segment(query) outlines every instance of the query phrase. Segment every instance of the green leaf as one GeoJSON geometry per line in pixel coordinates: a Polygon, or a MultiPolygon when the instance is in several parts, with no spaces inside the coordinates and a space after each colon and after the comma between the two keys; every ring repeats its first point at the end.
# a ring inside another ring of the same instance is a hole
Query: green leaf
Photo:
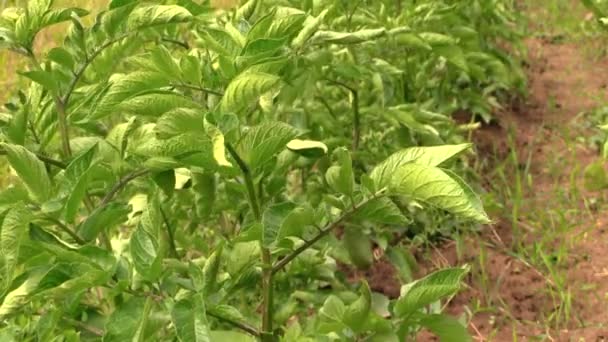
{"type": "Polygon", "coordinates": [[[36,155],[21,146],[8,144],[2,144],[7,153],[7,158],[11,166],[19,176],[28,190],[32,198],[38,203],[42,203],[49,199],[51,195],[52,189],[51,181],[46,171],[44,163],[37,158],[36,155]]]}
{"type": "Polygon", "coordinates": [[[448,46],[457,44],[457,40],[450,36],[444,34],[433,32],[423,32],[418,35],[423,39],[430,45],[434,47],[443,46],[448,46]]]}
{"type": "Polygon", "coordinates": [[[205,262],[203,269],[204,278],[204,282],[202,290],[203,294],[208,295],[212,294],[217,290],[218,286],[218,276],[221,264],[223,251],[223,247],[221,244],[209,257],[205,262]]]}
{"type": "Polygon", "coordinates": [[[36,288],[43,274],[34,273],[27,278],[20,286],[10,292],[5,296],[3,300],[2,305],[0,305],[0,319],[4,320],[5,317],[9,316],[20,309],[24,307],[28,297],[36,288]]]}
{"type": "Polygon", "coordinates": [[[318,31],[311,39],[312,43],[317,44],[357,44],[372,40],[377,39],[386,35],[386,30],[382,27],[377,29],[366,29],[350,33],[346,32],[322,31],[318,31]]]}
{"type": "MultiPolygon", "coordinates": [[[[172,110],[181,111],[186,110],[187,108],[200,110],[200,105],[182,95],[171,93],[154,91],[156,92],[138,95],[127,99],[117,104],[116,109],[125,113],[129,113],[134,115],[148,117],[157,117],[167,113],[172,110]]],[[[164,81],[159,80],[158,87],[163,86],[164,81]]],[[[142,89],[141,91],[146,91],[146,89],[142,89]]]]}
{"type": "Polygon", "coordinates": [[[310,17],[305,21],[302,30],[298,34],[292,41],[291,45],[296,49],[300,48],[315,34],[322,23],[327,13],[328,13],[328,9],[324,9],[317,17],[310,17]]]}
{"type": "Polygon", "coordinates": [[[451,170],[443,169],[443,171],[458,183],[464,192],[470,205],[474,208],[477,212],[485,214],[485,210],[482,202],[480,198],[468,184],[459,176],[452,171],[451,170]]]}
{"type": "Polygon", "coordinates": [[[461,144],[457,145],[448,145],[425,147],[416,147],[408,148],[393,154],[381,163],[376,166],[371,173],[370,176],[375,183],[377,188],[382,188],[388,186],[396,170],[407,163],[414,162],[418,164],[429,166],[438,166],[447,161],[453,158],[471,147],[471,144],[461,144]]]}
{"type": "Polygon", "coordinates": [[[172,311],[172,320],[176,330],[179,340],[185,342],[211,342],[210,333],[205,311],[205,305],[201,294],[196,294],[191,298],[178,301],[175,305],[172,311]]]}
{"type": "Polygon", "coordinates": [[[255,103],[264,94],[277,87],[280,83],[280,78],[277,76],[260,72],[245,71],[233,79],[227,87],[221,102],[221,110],[228,113],[237,113],[242,115],[242,109],[249,107],[255,103]]]}
{"type": "Polygon", "coordinates": [[[66,168],[63,179],[59,186],[59,190],[55,200],[60,201],[64,201],[66,222],[73,223],[77,214],[82,201],[85,196],[89,180],[89,173],[93,165],[93,160],[98,149],[98,145],[96,144],[85,152],[75,158],[66,168]]]}
{"type": "Polygon", "coordinates": [[[154,281],[159,276],[161,271],[161,259],[159,253],[159,241],[153,236],[140,224],[131,237],[129,246],[132,259],[136,270],[146,279],[150,281],[154,281]]]}
{"type": "Polygon", "coordinates": [[[146,280],[152,281],[156,280],[162,270],[161,265],[162,258],[160,244],[160,232],[162,224],[162,220],[160,212],[160,205],[156,196],[148,201],[147,207],[142,214],[137,228],[131,237],[129,244],[131,252],[131,258],[133,258],[133,264],[138,273],[142,275],[146,280]]]}
{"type": "Polygon", "coordinates": [[[455,45],[449,45],[447,46],[437,46],[433,48],[434,51],[446,59],[450,63],[464,71],[468,73],[469,69],[468,64],[466,60],[466,57],[463,51],[459,46],[455,45]]]}
{"type": "Polygon", "coordinates": [[[42,70],[32,70],[34,71],[20,72],[20,74],[41,85],[46,89],[55,94],[57,94],[59,90],[59,85],[57,80],[51,72],[42,70]]]}
{"type": "Polygon", "coordinates": [[[211,331],[210,336],[210,340],[216,342],[255,342],[256,340],[251,336],[244,333],[232,331],[211,331]]]}
{"type": "Polygon", "coordinates": [[[340,331],[345,328],[345,324],[343,321],[344,315],[346,311],[346,307],[343,301],[337,296],[332,294],[328,296],[319,312],[319,317],[322,324],[319,328],[319,330],[327,332],[336,331],[340,331]]]}
{"type": "Polygon", "coordinates": [[[468,342],[472,341],[466,327],[457,320],[446,315],[438,314],[433,315],[425,315],[419,322],[419,324],[425,327],[432,332],[443,342],[468,342]]]}
{"type": "Polygon", "coordinates": [[[214,125],[208,122],[205,123],[205,128],[211,140],[213,147],[213,156],[218,165],[224,167],[230,167],[234,166],[226,159],[225,145],[225,141],[223,133],[214,125]]]}
{"type": "Polygon", "coordinates": [[[27,190],[21,185],[11,186],[7,188],[0,192],[0,213],[2,213],[14,206],[16,202],[17,203],[22,201],[27,202],[29,198],[27,190]]]}
{"type": "Polygon", "coordinates": [[[192,190],[194,193],[196,213],[199,219],[204,220],[208,219],[212,212],[215,203],[216,195],[216,182],[215,175],[211,173],[206,173],[192,172],[191,177],[193,182],[192,186],[192,190]]]}
{"type": "Polygon", "coordinates": [[[599,191],[608,188],[608,177],[602,161],[597,161],[592,163],[585,167],[584,174],[584,186],[586,190],[593,191],[599,191]]]}
{"type": "Polygon", "coordinates": [[[72,19],[75,17],[81,17],[86,15],[90,12],[80,8],[62,8],[60,9],[52,9],[46,12],[42,20],[41,21],[40,28],[42,28],[72,19]]]}
{"type": "Polygon", "coordinates": [[[103,342],[121,342],[126,341],[141,342],[145,341],[144,332],[152,305],[152,299],[148,298],[132,297],[112,313],[105,325],[105,334],[103,337],[103,342]]]}
{"type": "Polygon", "coordinates": [[[309,226],[314,225],[314,220],[315,216],[314,209],[308,204],[304,205],[299,207],[294,208],[284,219],[280,227],[277,235],[276,240],[279,241],[285,238],[293,236],[302,238],[306,227],[309,226]]]}
{"type": "Polygon", "coordinates": [[[423,278],[403,286],[401,289],[401,294],[394,307],[394,313],[399,317],[404,317],[419,310],[424,307],[429,305],[439,300],[457,293],[460,289],[462,280],[468,272],[468,268],[456,268],[444,269],[433,273],[423,278]]]}
{"type": "Polygon", "coordinates": [[[472,200],[470,196],[471,189],[465,189],[453,178],[442,170],[436,167],[427,166],[414,163],[410,163],[402,166],[396,170],[392,178],[392,182],[389,186],[389,192],[398,195],[405,196],[410,198],[452,213],[462,218],[477,221],[481,223],[489,223],[490,221],[485,212],[479,208],[479,204],[476,200],[472,200]]]}
{"type": "Polygon", "coordinates": [[[291,151],[308,158],[318,158],[328,153],[328,147],[322,142],[310,140],[305,140],[295,139],[287,143],[287,148],[291,151]]]}
{"type": "Polygon", "coordinates": [[[333,151],[338,160],[338,165],[330,167],[327,171],[325,175],[326,180],[332,189],[347,196],[351,196],[353,193],[355,184],[354,175],[352,168],[352,160],[349,152],[344,148],[340,148],[333,151]]]}
{"type": "Polygon", "coordinates": [[[229,305],[216,305],[211,308],[207,308],[207,312],[211,314],[216,317],[221,317],[225,319],[228,319],[234,322],[238,322],[244,324],[251,325],[245,318],[239,309],[229,305]]]}
{"type": "Polygon", "coordinates": [[[398,206],[389,198],[385,197],[379,197],[369,201],[353,214],[350,220],[355,222],[368,221],[382,224],[395,225],[404,225],[411,221],[405,217],[398,206]]]}
{"type": "Polygon", "coordinates": [[[104,206],[95,208],[93,212],[78,226],[78,235],[85,241],[90,242],[95,240],[102,231],[109,233],[113,228],[121,223],[126,222],[130,211],[129,207],[126,204],[118,202],[112,202],[104,206]]]}
{"type": "Polygon", "coordinates": [[[240,142],[237,148],[240,156],[252,170],[262,167],[278,153],[283,150],[288,142],[297,136],[297,131],[291,126],[287,124],[279,122],[268,122],[253,127],[246,132],[240,142]]]}
{"type": "Polygon", "coordinates": [[[0,295],[6,290],[12,281],[14,272],[17,265],[19,254],[23,240],[28,232],[28,228],[31,218],[31,214],[22,202],[17,202],[5,215],[1,225],[0,236],[0,269],[2,276],[2,287],[0,287],[0,295]]]}
{"type": "Polygon", "coordinates": [[[263,231],[262,235],[263,237],[263,246],[268,247],[277,240],[278,233],[287,217],[291,213],[295,206],[292,202],[284,202],[280,203],[271,205],[264,211],[262,219],[263,231]]]}
{"type": "Polygon", "coordinates": [[[132,97],[134,97],[142,92],[157,89],[168,85],[169,83],[165,76],[159,73],[151,72],[136,71],[125,75],[118,74],[113,76],[110,80],[110,85],[108,90],[96,105],[93,111],[89,115],[89,119],[94,120],[102,118],[113,113],[117,107],[124,107],[123,102],[132,97]]]}
{"type": "Polygon", "coordinates": [[[61,47],[55,47],[48,52],[47,57],[50,60],[68,69],[68,70],[72,70],[75,64],[73,56],[65,49],[61,47]]]}
{"type": "Polygon", "coordinates": [[[235,19],[238,20],[240,19],[249,20],[255,12],[259,5],[260,0],[247,0],[243,5],[238,8],[235,15],[235,19]]]}
{"type": "Polygon", "coordinates": [[[374,259],[371,240],[369,236],[364,233],[357,227],[350,227],[344,230],[343,243],[348,253],[349,258],[353,265],[362,270],[369,269],[373,264],[374,259]]]}
{"type": "Polygon", "coordinates": [[[344,313],[343,320],[349,327],[355,331],[360,331],[362,328],[370,312],[371,306],[371,292],[369,286],[366,281],[363,281],[361,287],[359,291],[360,295],[358,299],[347,307],[344,313]]]}
{"type": "Polygon", "coordinates": [[[204,132],[205,124],[204,114],[201,113],[193,109],[183,108],[176,108],[165,113],[158,119],[154,130],[159,138],[166,139],[184,133],[198,133],[200,134],[204,132]]]}
{"type": "Polygon", "coordinates": [[[126,25],[128,30],[142,29],[160,25],[182,23],[191,20],[192,16],[189,11],[182,7],[174,5],[152,5],[137,8],[129,14],[127,23],[126,25]]]}

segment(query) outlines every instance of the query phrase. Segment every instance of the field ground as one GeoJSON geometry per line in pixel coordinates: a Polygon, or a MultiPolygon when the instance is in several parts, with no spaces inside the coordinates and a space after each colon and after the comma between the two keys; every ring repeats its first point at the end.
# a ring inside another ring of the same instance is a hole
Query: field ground
{"type": "MultiPolygon", "coordinates": [[[[529,95],[527,99],[515,102],[496,115],[498,121],[481,129],[475,136],[480,157],[477,167],[485,177],[484,203],[497,222],[476,236],[466,236],[417,253],[425,269],[469,263],[473,270],[468,280],[468,288],[451,301],[449,311],[471,317],[470,330],[477,341],[535,340],[578,341],[603,341],[608,339],[608,251],[605,247],[608,234],[608,199],[603,192],[585,190],[585,168],[601,159],[593,139],[599,134],[596,127],[604,118],[595,110],[608,104],[608,61],[601,47],[607,44],[587,35],[581,28],[588,14],[575,1],[565,0],[538,1],[528,0],[529,28],[527,69],[529,80],[529,95]]],[[[390,267],[379,264],[369,279],[374,287],[389,294],[399,290],[386,279],[391,273],[390,267]]],[[[2,53],[0,60],[4,75],[12,75],[21,65],[11,56],[2,53]]],[[[15,78],[3,77],[0,86],[9,90],[18,82],[15,78]]],[[[53,31],[49,31],[36,43],[44,45],[54,40],[53,31]]],[[[9,92],[2,92],[0,100],[5,101],[9,92]]]]}

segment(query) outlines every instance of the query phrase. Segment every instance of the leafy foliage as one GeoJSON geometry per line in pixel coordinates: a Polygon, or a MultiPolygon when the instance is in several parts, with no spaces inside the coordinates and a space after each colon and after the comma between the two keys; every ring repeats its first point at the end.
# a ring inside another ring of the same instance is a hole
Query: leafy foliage
{"type": "Polygon", "coordinates": [[[1,336],[11,340],[62,336],[69,340],[262,341],[401,340],[426,327],[444,339],[468,340],[463,324],[438,312],[436,303],[457,293],[467,268],[443,270],[403,286],[399,299],[375,293],[365,281],[358,285],[346,283],[337,268],[338,261],[366,269],[383,253],[402,271],[404,263],[402,236],[417,234],[416,225],[429,230],[439,221],[468,227],[489,222],[475,191],[460,177],[470,148],[450,114],[463,109],[490,121],[492,110],[507,93],[524,87],[518,62],[497,47],[520,42],[510,1],[380,1],[358,2],[336,0],[306,1],[249,0],[233,10],[219,11],[199,1],[109,1],[107,8],[84,21],[85,9],[55,8],[52,1],[31,0],[25,8],[10,8],[0,15],[0,46],[22,54],[31,64],[20,74],[31,81],[1,113],[1,150],[20,180],[0,193],[1,336]],[[33,40],[44,27],[60,22],[70,24],[63,43],[43,56],[34,50],[33,40]]]}

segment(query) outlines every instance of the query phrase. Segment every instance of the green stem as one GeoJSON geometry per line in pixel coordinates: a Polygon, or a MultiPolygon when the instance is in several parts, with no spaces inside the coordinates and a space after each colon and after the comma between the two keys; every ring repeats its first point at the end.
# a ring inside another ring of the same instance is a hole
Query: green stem
{"type": "Polygon", "coordinates": [[[66,103],[60,98],[56,98],[55,102],[56,106],[58,123],[61,139],[64,157],[69,158],[72,156],[72,150],[71,152],[70,142],[68,122],[66,111],[66,103]]]}
{"type": "Polygon", "coordinates": [[[298,256],[339,226],[362,207],[370,201],[377,198],[383,194],[383,189],[369,198],[353,206],[349,211],[345,212],[334,221],[326,225],[324,228],[320,229],[316,236],[309,240],[285,257],[277,262],[272,268],[271,272],[274,274],[278,272],[298,256]]]}
{"type": "MultiPolygon", "coordinates": [[[[272,330],[273,296],[272,269],[272,262],[270,250],[263,245],[263,241],[260,241],[261,251],[262,273],[262,331],[260,335],[263,342],[271,342],[275,340],[272,330]]],[[[261,223],[262,219],[262,215],[251,172],[247,164],[240,157],[237,152],[230,144],[226,144],[226,148],[230,154],[235,160],[242,172],[247,190],[250,207],[257,222],[261,223]]]]}
{"type": "Polygon", "coordinates": [[[169,243],[170,252],[174,258],[179,259],[179,255],[177,251],[174,235],[174,232],[166,214],[161,205],[160,207],[160,211],[161,215],[166,227],[169,243]]]}
{"type": "Polygon", "coordinates": [[[226,323],[242,330],[254,336],[259,337],[260,335],[256,328],[244,323],[238,322],[222,316],[212,311],[214,310],[210,309],[209,309],[205,312],[208,316],[213,317],[220,321],[222,321],[226,323]]]}
{"type": "MultiPolygon", "coordinates": [[[[53,159],[42,154],[38,153],[36,153],[36,157],[40,160],[46,164],[50,165],[55,166],[61,169],[66,169],[67,165],[61,161],[53,159]]],[[[8,153],[4,150],[0,150],[0,155],[5,155],[8,153]]]]}
{"type": "Polygon", "coordinates": [[[73,231],[65,224],[59,220],[49,216],[46,216],[44,219],[48,221],[53,223],[63,231],[69,235],[75,242],[81,245],[85,245],[86,243],[87,242],[82,239],[73,231]]]}

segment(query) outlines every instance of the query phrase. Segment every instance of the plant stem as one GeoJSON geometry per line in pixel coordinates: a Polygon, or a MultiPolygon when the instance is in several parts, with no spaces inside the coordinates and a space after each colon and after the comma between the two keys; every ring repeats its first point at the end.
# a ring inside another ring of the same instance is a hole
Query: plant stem
{"type": "Polygon", "coordinates": [[[160,212],[166,227],[169,240],[169,246],[172,256],[178,259],[179,259],[179,254],[178,254],[175,242],[174,233],[173,229],[170,223],[166,214],[161,205],[160,208],[160,212]]]}
{"type": "Polygon", "coordinates": [[[294,259],[339,226],[347,219],[370,201],[377,198],[382,195],[383,191],[379,191],[371,197],[353,206],[349,211],[345,212],[334,221],[326,225],[324,228],[320,229],[316,236],[306,242],[301,246],[277,262],[272,268],[272,274],[274,274],[281,270],[294,259]]]}
{"type": "Polygon", "coordinates": [[[108,204],[118,192],[119,192],[132,180],[149,173],[149,170],[145,169],[140,169],[128,174],[120,179],[110,190],[102,200],[99,206],[104,206],[108,204]]]}
{"type": "Polygon", "coordinates": [[[224,94],[223,92],[206,88],[198,86],[187,84],[181,83],[177,83],[175,84],[171,84],[172,87],[189,89],[192,90],[197,91],[218,96],[223,96],[224,94]]]}
{"type": "Polygon", "coordinates": [[[212,309],[210,309],[206,311],[207,315],[215,318],[242,330],[254,336],[258,337],[261,335],[260,334],[257,329],[247,324],[231,320],[231,319],[222,316],[213,312],[212,309]]]}
{"type": "Polygon", "coordinates": [[[56,106],[58,123],[62,145],[63,154],[65,158],[70,158],[72,154],[70,143],[69,131],[68,122],[66,111],[66,103],[60,98],[56,98],[55,102],[56,106]]]}
{"type": "Polygon", "coordinates": [[[44,218],[58,226],[61,230],[68,234],[74,241],[81,245],[85,245],[86,241],[83,240],[73,231],[65,224],[59,220],[49,216],[48,216],[44,218]]]}
{"type": "MultiPolygon", "coordinates": [[[[64,170],[67,166],[64,162],[57,160],[51,158],[39,153],[36,153],[36,157],[40,160],[44,162],[46,164],[55,166],[64,170]]],[[[0,150],[0,155],[5,155],[7,154],[5,150],[0,150]]]]}
{"type": "MultiPolygon", "coordinates": [[[[55,94],[55,103],[57,112],[60,135],[61,135],[62,146],[64,157],[68,158],[71,157],[71,149],[69,143],[69,133],[68,128],[66,110],[65,112],[67,102],[61,97],[55,94]]],[[[34,68],[42,71],[40,64],[36,56],[32,50],[28,50],[28,56],[32,62],[34,68]]]]}
{"type": "MultiPolygon", "coordinates": [[[[273,304],[272,263],[270,250],[263,245],[263,241],[260,241],[261,252],[262,272],[262,329],[261,338],[263,342],[270,342],[275,340],[272,332],[272,320],[273,304]]],[[[226,147],[231,156],[234,158],[237,164],[242,171],[248,194],[249,203],[255,219],[260,224],[262,220],[261,210],[250,170],[248,166],[240,157],[235,149],[227,142],[226,147]]]]}

